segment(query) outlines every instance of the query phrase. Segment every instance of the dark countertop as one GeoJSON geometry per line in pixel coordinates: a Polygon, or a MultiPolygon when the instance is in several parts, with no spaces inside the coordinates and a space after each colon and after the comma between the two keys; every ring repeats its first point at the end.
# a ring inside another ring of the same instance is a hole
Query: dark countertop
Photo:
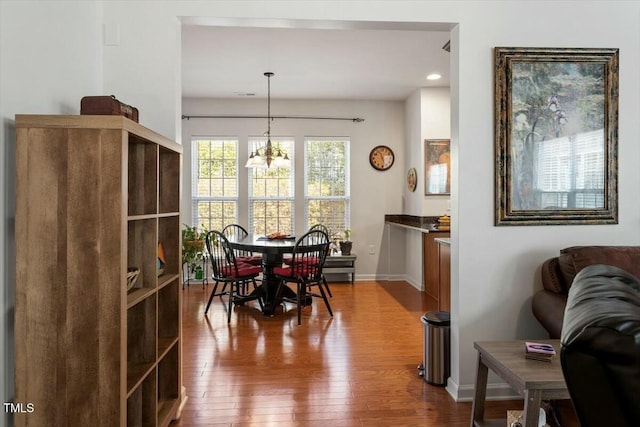
{"type": "Polygon", "coordinates": [[[443,233],[451,231],[449,230],[439,230],[436,228],[438,217],[436,216],[419,216],[401,214],[397,215],[385,215],[385,222],[389,224],[404,227],[415,229],[423,232],[424,233],[443,233]]]}

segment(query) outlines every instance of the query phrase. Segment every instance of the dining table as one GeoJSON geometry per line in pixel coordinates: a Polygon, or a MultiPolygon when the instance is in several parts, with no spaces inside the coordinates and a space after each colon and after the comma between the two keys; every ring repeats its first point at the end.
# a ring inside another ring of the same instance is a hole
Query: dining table
{"type": "MultiPolygon", "coordinates": [[[[229,244],[232,249],[262,254],[262,265],[263,275],[262,282],[251,294],[251,296],[259,295],[263,302],[263,314],[270,316],[274,314],[275,309],[281,302],[276,300],[276,294],[280,281],[273,272],[274,268],[282,265],[283,261],[284,255],[288,253],[293,253],[296,241],[295,237],[289,236],[274,238],[270,238],[264,235],[259,235],[249,234],[245,236],[232,236],[228,238],[229,244]]],[[[281,297],[294,297],[297,295],[290,287],[284,286],[281,297]]],[[[311,297],[302,302],[306,305],[311,303],[311,297]]]]}

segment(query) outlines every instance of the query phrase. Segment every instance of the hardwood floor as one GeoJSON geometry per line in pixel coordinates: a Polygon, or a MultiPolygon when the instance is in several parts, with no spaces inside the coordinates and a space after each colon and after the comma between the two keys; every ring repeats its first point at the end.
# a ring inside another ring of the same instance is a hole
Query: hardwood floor
{"type": "MultiPolygon", "coordinates": [[[[225,305],[219,297],[212,304],[207,317],[203,315],[211,284],[204,291],[200,285],[192,285],[183,291],[183,382],[189,397],[179,421],[171,426],[435,426],[469,426],[471,403],[455,403],[444,389],[426,384],[418,375],[416,366],[422,362],[422,324],[419,319],[425,311],[422,294],[404,282],[331,283],[333,296],[330,300],[335,316],[331,318],[321,300],[314,300],[313,306],[303,309],[302,326],[297,326],[295,306],[287,305],[287,312],[278,311],[274,317],[264,317],[253,302],[244,307],[235,307],[228,326],[225,305]]],[[[506,409],[522,409],[522,401],[510,402],[489,402],[485,413],[488,418],[506,416],[506,409]]]]}

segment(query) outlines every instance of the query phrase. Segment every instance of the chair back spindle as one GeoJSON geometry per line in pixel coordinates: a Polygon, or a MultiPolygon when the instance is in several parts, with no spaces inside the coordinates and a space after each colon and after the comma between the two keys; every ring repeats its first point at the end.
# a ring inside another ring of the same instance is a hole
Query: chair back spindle
{"type": "Polygon", "coordinates": [[[209,252],[212,269],[212,274],[214,279],[221,279],[225,277],[225,273],[235,262],[235,258],[233,253],[230,249],[226,237],[220,232],[216,230],[208,232],[205,239],[205,244],[208,252],[209,252]]]}
{"type": "MultiPolygon", "coordinates": [[[[254,265],[261,265],[262,261],[262,256],[256,255],[249,251],[240,249],[232,249],[236,258],[238,262],[254,265]]],[[[229,224],[222,229],[222,234],[229,239],[240,240],[248,236],[248,232],[245,228],[238,224],[229,224]]]]}
{"type": "Polygon", "coordinates": [[[319,230],[325,233],[328,237],[329,239],[330,235],[328,228],[324,225],[319,223],[310,227],[309,231],[315,230],[319,230]]]}
{"type": "Polygon", "coordinates": [[[317,280],[321,278],[323,268],[329,243],[328,236],[326,233],[318,229],[314,229],[309,231],[298,240],[294,247],[292,258],[292,276],[298,276],[305,277],[311,280],[317,280]]]}
{"type": "Polygon", "coordinates": [[[297,305],[298,326],[301,324],[301,312],[302,306],[307,297],[317,297],[322,298],[330,316],[334,316],[324,291],[323,286],[325,281],[322,271],[326,259],[329,242],[329,237],[325,232],[318,229],[309,231],[296,241],[293,251],[290,266],[286,267],[278,267],[274,269],[274,273],[281,281],[277,293],[277,300],[281,296],[283,287],[289,282],[297,283],[296,299],[282,298],[282,301],[293,302],[297,305]],[[317,288],[318,293],[311,290],[317,288]]]}
{"type": "Polygon", "coordinates": [[[247,284],[251,282],[256,290],[256,277],[261,273],[261,268],[257,266],[253,266],[245,264],[239,264],[228,240],[222,232],[216,230],[212,230],[206,234],[205,242],[212,268],[212,277],[215,282],[214,286],[205,309],[206,316],[214,296],[228,295],[228,323],[231,319],[232,305],[234,302],[258,300],[261,308],[263,308],[260,294],[246,295],[247,284]],[[221,293],[216,293],[219,282],[225,284],[221,293]],[[227,285],[230,285],[229,290],[225,292],[227,285]]]}
{"type": "MultiPolygon", "coordinates": [[[[225,237],[229,238],[233,238],[237,240],[248,236],[248,232],[245,228],[238,224],[229,224],[223,228],[222,233],[225,237]]],[[[248,251],[236,249],[234,251],[236,257],[250,256],[252,254],[248,251]]]]}

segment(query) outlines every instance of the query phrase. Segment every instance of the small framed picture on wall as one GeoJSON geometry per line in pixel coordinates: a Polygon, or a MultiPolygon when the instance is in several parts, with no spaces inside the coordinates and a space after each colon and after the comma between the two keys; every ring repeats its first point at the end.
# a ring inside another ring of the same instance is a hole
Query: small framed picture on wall
{"type": "Polygon", "coordinates": [[[425,195],[446,195],[450,194],[450,183],[451,179],[450,164],[450,140],[446,139],[428,139],[424,141],[425,163],[425,195]]]}

